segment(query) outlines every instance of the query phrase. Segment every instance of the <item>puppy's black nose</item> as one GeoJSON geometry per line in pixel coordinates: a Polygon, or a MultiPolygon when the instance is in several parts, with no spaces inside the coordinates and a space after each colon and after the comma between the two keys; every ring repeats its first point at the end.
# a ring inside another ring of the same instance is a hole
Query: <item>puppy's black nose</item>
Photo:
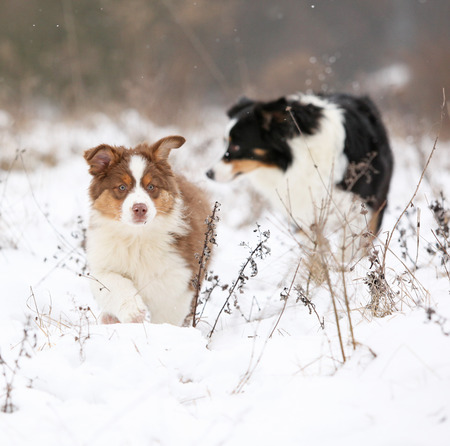
{"type": "Polygon", "coordinates": [[[206,172],[206,176],[211,179],[214,180],[215,174],[214,170],[212,169],[211,169],[206,172]]]}

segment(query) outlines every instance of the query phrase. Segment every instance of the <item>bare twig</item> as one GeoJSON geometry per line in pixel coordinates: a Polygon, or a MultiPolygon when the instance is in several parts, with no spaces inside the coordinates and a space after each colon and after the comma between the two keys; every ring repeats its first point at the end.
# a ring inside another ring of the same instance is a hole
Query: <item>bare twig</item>
{"type": "Polygon", "coordinates": [[[314,312],[319,322],[320,326],[322,330],[325,328],[324,320],[323,316],[322,319],[321,319],[316,309],[316,307],[314,303],[308,298],[308,290],[305,292],[302,286],[297,286],[293,289],[296,291],[297,295],[297,302],[302,302],[308,309],[310,315],[314,312]]]}
{"type": "Polygon", "coordinates": [[[78,325],[74,325],[75,333],[74,340],[79,346],[79,350],[80,360],[84,362],[85,356],[85,345],[88,339],[90,339],[90,323],[89,314],[93,315],[92,311],[89,306],[77,306],[76,309],[78,313],[79,317],[78,325]]]}
{"type": "Polygon", "coordinates": [[[284,303],[278,318],[269,336],[270,339],[273,335],[283,315],[286,308],[289,297],[290,297],[291,291],[294,285],[295,281],[301,262],[301,259],[298,263],[292,279],[289,288],[286,293],[281,293],[281,297],[284,301],[284,303]]]}
{"type": "Polygon", "coordinates": [[[211,338],[214,332],[221,315],[229,303],[229,301],[234,294],[236,290],[242,289],[248,278],[245,274],[246,268],[250,265],[252,270],[251,275],[252,277],[256,276],[258,272],[255,258],[263,259],[263,258],[270,253],[270,249],[265,244],[270,236],[270,232],[268,231],[261,232],[259,225],[255,231],[258,231],[260,240],[256,247],[252,250],[247,244],[243,243],[241,245],[248,247],[251,252],[239,270],[237,278],[235,279],[229,289],[229,292],[227,297],[217,316],[212,328],[208,336],[211,338]]]}
{"type": "Polygon", "coordinates": [[[353,329],[353,323],[352,325],[350,306],[347,290],[345,271],[344,264],[345,266],[345,231],[346,229],[344,225],[343,231],[344,231],[342,251],[341,268],[340,267],[341,272],[342,282],[343,288],[344,298],[349,326],[353,348],[356,351],[356,344],[353,329]]]}
{"type": "Polygon", "coordinates": [[[436,149],[442,127],[445,114],[446,99],[445,94],[445,88],[443,91],[443,102],[441,108],[441,113],[440,126],[431,151],[428,157],[425,165],[422,171],[419,181],[413,194],[411,198],[398,218],[395,224],[388,237],[385,248],[383,252],[382,265],[383,270],[385,269],[386,263],[387,248],[390,244],[394,233],[401,220],[408,209],[412,204],[418,192],[426,172],[436,149]]]}
{"type": "Polygon", "coordinates": [[[197,324],[201,320],[207,304],[210,299],[212,294],[216,288],[220,288],[223,292],[230,286],[227,284],[221,284],[220,281],[219,276],[210,271],[209,273],[205,273],[204,281],[211,283],[202,293],[202,299],[198,298],[198,303],[203,305],[200,313],[197,319],[197,324]]]}
{"type": "Polygon", "coordinates": [[[217,214],[220,210],[220,203],[216,201],[211,215],[207,218],[206,223],[207,228],[205,235],[203,249],[198,261],[199,265],[198,273],[193,280],[193,284],[195,291],[192,306],[192,324],[194,328],[197,324],[198,320],[196,318],[197,309],[198,303],[202,280],[205,274],[207,263],[210,257],[212,249],[212,245],[216,245],[216,223],[219,219],[217,214]]]}
{"type": "Polygon", "coordinates": [[[260,363],[270,338],[270,336],[266,338],[256,361],[253,361],[255,356],[256,336],[255,337],[255,342],[253,345],[252,352],[249,365],[246,371],[238,384],[232,393],[235,394],[241,393],[246,384],[249,382],[253,374],[260,363]]]}
{"type": "MultiPolygon", "coordinates": [[[[344,349],[343,342],[340,325],[338,312],[336,300],[337,300],[331,280],[328,266],[323,269],[325,273],[325,278],[330,292],[333,309],[335,317],[336,327],[337,325],[338,336],[340,348],[341,349],[342,359],[345,364],[346,358],[344,349]]],[[[321,252],[322,262],[326,266],[326,261],[325,256],[321,252]]]]}
{"type": "Polygon", "coordinates": [[[7,413],[11,413],[16,409],[13,403],[12,397],[15,379],[21,367],[21,358],[30,358],[29,348],[34,349],[37,343],[37,339],[36,334],[30,335],[31,324],[29,316],[23,328],[23,335],[20,344],[20,348],[18,353],[12,364],[7,363],[0,353],[0,364],[2,367],[2,372],[4,380],[4,384],[5,392],[3,396],[4,397],[4,401],[0,407],[0,411],[7,413]],[[30,343],[31,339],[33,343],[30,343]]]}

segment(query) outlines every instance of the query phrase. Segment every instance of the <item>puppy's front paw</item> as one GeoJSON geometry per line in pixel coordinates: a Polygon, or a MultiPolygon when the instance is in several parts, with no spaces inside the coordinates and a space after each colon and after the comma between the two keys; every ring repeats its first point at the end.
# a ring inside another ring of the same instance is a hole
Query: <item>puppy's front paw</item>
{"type": "Polygon", "coordinates": [[[148,309],[140,297],[136,296],[132,300],[125,303],[121,306],[119,318],[121,322],[126,323],[141,323],[145,321],[150,321],[150,317],[148,309]]]}
{"type": "Polygon", "coordinates": [[[140,310],[138,314],[132,317],[131,322],[134,323],[141,323],[145,321],[149,321],[150,320],[148,310],[140,310]]]}
{"type": "Polygon", "coordinates": [[[102,313],[100,319],[101,323],[104,324],[111,324],[120,323],[119,319],[115,316],[109,313],[102,313]]]}

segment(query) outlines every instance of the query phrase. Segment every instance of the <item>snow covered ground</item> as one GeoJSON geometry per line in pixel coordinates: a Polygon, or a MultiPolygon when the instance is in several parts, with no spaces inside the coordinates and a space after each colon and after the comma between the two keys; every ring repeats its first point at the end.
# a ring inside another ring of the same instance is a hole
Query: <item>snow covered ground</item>
{"type": "MultiPolygon", "coordinates": [[[[99,311],[91,296],[82,243],[88,215],[87,187],[90,182],[82,151],[101,143],[133,145],[144,139],[153,140],[182,130],[156,127],[130,110],[115,119],[96,114],[76,123],[38,120],[18,130],[5,112],[0,115],[0,233],[0,353],[4,363],[0,365],[0,406],[12,413],[0,412],[0,445],[253,445],[393,445],[398,446],[449,445],[450,429],[450,262],[444,263],[440,252],[430,253],[430,245],[436,247],[438,225],[428,205],[450,190],[449,144],[440,141],[417,196],[394,232],[387,256],[386,275],[395,300],[395,312],[382,318],[374,318],[366,307],[370,300],[368,288],[364,283],[370,264],[362,262],[345,278],[356,347],[351,340],[349,319],[342,296],[342,281],[337,273],[332,276],[337,303],[337,320],[328,286],[311,286],[307,295],[315,307],[304,305],[291,285],[307,286],[301,273],[292,282],[301,254],[282,218],[265,209],[241,182],[230,187],[207,183],[203,173],[222,152],[222,117],[208,118],[206,127],[182,132],[189,142],[172,156],[173,164],[210,190],[212,198],[221,203],[216,249],[211,268],[224,286],[239,278],[239,270],[260,240],[256,222],[271,235],[265,244],[272,252],[257,261],[258,274],[251,278],[251,268],[243,272],[248,278],[241,291],[231,296],[227,309],[217,317],[230,291],[217,285],[204,305],[202,317],[197,329],[145,324],[99,325],[96,321],[99,311]],[[337,321],[341,332],[344,353],[340,347],[337,321]],[[211,337],[211,327],[219,320],[211,337]]],[[[421,141],[393,139],[396,164],[388,208],[377,247],[383,244],[416,189],[424,163],[433,146],[432,138],[421,141]]]]}

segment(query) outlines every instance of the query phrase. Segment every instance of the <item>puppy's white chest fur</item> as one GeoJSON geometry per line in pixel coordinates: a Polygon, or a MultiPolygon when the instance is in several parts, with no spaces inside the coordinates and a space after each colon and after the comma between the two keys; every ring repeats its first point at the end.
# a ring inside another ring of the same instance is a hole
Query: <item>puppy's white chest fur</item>
{"type": "Polygon", "coordinates": [[[173,215],[156,218],[151,224],[137,228],[106,219],[94,211],[91,217],[91,224],[87,236],[87,253],[94,278],[99,280],[93,282],[93,292],[106,312],[122,316],[123,321],[134,315],[126,315],[127,308],[120,308],[124,295],[135,302],[139,310],[144,310],[140,306],[140,298],[150,312],[151,321],[157,323],[164,322],[181,325],[189,312],[192,299],[192,291],[189,286],[192,273],[182,256],[178,252],[174,244],[174,234],[183,235],[186,231],[180,216],[180,208],[173,215]],[[132,285],[135,290],[130,290],[132,285]]]}

